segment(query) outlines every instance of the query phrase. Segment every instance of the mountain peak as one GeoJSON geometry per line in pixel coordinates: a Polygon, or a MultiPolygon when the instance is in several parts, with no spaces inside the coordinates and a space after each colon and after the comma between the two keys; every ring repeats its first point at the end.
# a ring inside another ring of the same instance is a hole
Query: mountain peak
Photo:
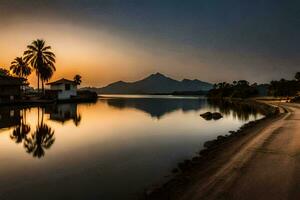
{"type": "Polygon", "coordinates": [[[167,77],[163,74],[158,72],[156,73],[150,75],[150,76],[155,77],[167,77]]]}
{"type": "Polygon", "coordinates": [[[162,73],[158,72],[156,72],[155,75],[164,76],[162,73]]]}
{"type": "Polygon", "coordinates": [[[182,82],[190,82],[192,80],[188,79],[184,78],[183,80],[182,78],[182,82]]]}
{"type": "Polygon", "coordinates": [[[170,79],[170,78],[161,73],[157,72],[158,73],[154,73],[145,78],[145,79],[149,80],[147,79],[153,80],[170,79]]]}

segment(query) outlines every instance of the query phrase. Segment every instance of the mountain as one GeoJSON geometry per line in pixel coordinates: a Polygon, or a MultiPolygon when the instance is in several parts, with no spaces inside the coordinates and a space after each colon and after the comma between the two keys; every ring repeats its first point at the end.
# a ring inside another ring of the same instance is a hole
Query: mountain
{"type": "Polygon", "coordinates": [[[175,80],[164,75],[160,73],[156,73],[149,76],[141,80],[134,82],[128,82],[120,81],[112,83],[104,87],[100,88],[83,88],[85,89],[92,90],[98,93],[107,94],[147,94],[164,93],[168,93],[188,91],[190,92],[195,91],[207,91],[212,88],[212,84],[198,80],[194,80],[184,79],[181,81],[175,80]]]}

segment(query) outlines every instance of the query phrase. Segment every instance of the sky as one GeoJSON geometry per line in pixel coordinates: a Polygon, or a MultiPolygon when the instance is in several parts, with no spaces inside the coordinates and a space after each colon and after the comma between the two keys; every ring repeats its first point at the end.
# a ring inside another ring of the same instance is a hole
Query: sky
{"type": "MultiPolygon", "coordinates": [[[[152,73],[160,72],[179,80],[184,78],[197,79],[211,82],[230,81],[244,79],[254,82],[262,83],[281,78],[291,79],[296,71],[300,71],[300,0],[147,0],[0,0],[0,67],[9,68],[11,61],[17,56],[21,56],[27,45],[36,39],[40,38],[45,40],[57,57],[56,69],[52,81],[63,77],[72,79],[75,74],[80,74],[83,78],[82,86],[102,86],[118,80],[131,81],[140,79],[152,73]]],[[[33,73],[29,78],[31,84],[36,85],[36,78],[33,73]]]]}

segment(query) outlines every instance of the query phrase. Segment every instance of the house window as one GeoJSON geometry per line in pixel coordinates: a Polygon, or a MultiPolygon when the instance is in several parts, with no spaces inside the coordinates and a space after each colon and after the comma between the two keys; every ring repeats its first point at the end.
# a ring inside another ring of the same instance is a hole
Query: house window
{"type": "Polygon", "coordinates": [[[65,84],[65,89],[66,91],[70,90],[70,84],[65,84]]]}

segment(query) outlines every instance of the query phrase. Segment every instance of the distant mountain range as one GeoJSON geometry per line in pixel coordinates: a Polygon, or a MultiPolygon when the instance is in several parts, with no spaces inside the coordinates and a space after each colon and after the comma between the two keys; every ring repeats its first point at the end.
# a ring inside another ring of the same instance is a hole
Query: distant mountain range
{"type": "Polygon", "coordinates": [[[160,73],[156,73],[149,76],[141,80],[133,82],[128,82],[120,81],[112,83],[104,87],[100,88],[88,87],[82,89],[85,89],[97,92],[99,94],[160,94],[178,92],[182,92],[207,91],[212,88],[212,83],[205,82],[195,79],[194,80],[184,79],[180,81],[170,78],[160,73]]]}

